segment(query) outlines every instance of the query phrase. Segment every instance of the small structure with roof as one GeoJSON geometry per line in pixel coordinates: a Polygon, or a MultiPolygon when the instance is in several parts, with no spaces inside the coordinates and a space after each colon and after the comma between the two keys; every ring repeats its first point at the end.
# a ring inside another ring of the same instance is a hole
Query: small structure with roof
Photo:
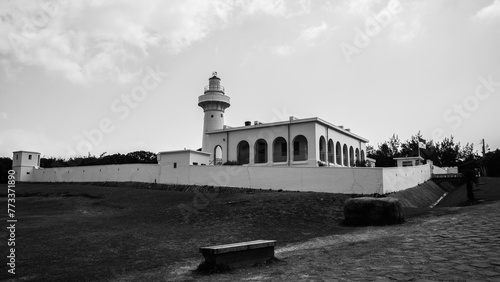
{"type": "Polygon", "coordinates": [[[397,167],[417,166],[423,164],[424,158],[423,158],[419,156],[416,156],[412,157],[398,157],[393,159],[397,161],[397,167]]]}
{"type": "Polygon", "coordinates": [[[12,167],[16,174],[16,181],[33,181],[33,170],[40,167],[40,152],[26,151],[20,150],[22,151],[17,151],[13,152],[13,158],[12,167]]]}
{"type": "Polygon", "coordinates": [[[191,165],[208,165],[209,163],[210,153],[203,152],[186,149],[182,150],[177,150],[171,151],[159,152],[157,156],[158,164],[162,166],[170,166],[173,168],[190,166],[191,165]]]}

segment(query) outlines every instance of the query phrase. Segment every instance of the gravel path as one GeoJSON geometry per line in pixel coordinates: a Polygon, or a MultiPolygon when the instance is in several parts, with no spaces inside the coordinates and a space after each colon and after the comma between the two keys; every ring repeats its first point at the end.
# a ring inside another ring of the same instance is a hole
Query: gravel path
{"type": "Polygon", "coordinates": [[[239,269],[227,274],[195,277],[189,275],[177,278],[181,280],[220,281],[444,281],[500,281],[500,201],[487,204],[458,208],[446,208],[423,217],[413,219],[404,225],[385,227],[365,227],[344,235],[334,235],[315,239],[302,243],[281,247],[276,250],[276,256],[282,261],[271,265],[245,269],[239,269]]]}

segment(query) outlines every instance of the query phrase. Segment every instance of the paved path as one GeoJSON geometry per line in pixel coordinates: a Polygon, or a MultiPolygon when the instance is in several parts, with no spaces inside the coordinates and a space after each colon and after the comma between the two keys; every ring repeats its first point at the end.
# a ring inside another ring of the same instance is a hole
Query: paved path
{"type": "Polygon", "coordinates": [[[407,226],[409,230],[397,229],[406,235],[396,236],[392,242],[393,248],[382,248],[361,258],[354,256],[346,256],[338,269],[342,274],[337,273],[330,278],[353,280],[401,280],[405,281],[446,280],[460,281],[465,280],[492,281],[500,281],[500,203],[457,209],[458,213],[425,220],[421,223],[414,226],[407,226]]]}
{"type": "Polygon", "coordinates": [[[276,256],[283,261],[269,266],[237,270],[232,273],[205,277],[191,277],[197,280],[212,281],[343,281],[500,281],[500,202],[461,208],[447,208],[444,215],[432,215],[411,220],[407,224],[388,227],[372,227],[360,228],[353,233],[325,237],[279,249],[276,256]]]}

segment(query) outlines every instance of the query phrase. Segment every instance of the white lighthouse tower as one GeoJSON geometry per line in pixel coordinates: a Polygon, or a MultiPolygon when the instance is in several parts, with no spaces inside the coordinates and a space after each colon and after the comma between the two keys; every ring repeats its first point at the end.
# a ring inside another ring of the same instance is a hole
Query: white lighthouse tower
{"type": "Polygon", "coordinates": [[[205,114],[204,119],[203,135],[202,150],[205,152],[211,152],[213,148],[207,148],[208,135],[205,133],[207,132],[215,130],[223,129],[224,125],[224,110],[230,106],[230,99],[227,95],[226,97],[224,87],[220,83],[220,78],[217,77],[217,72],[213,72],[211,78],[209,78],[209,85],[204,87],[204,95],[199,96],[199,100],[198,105],[203,108],[205,114]]]}

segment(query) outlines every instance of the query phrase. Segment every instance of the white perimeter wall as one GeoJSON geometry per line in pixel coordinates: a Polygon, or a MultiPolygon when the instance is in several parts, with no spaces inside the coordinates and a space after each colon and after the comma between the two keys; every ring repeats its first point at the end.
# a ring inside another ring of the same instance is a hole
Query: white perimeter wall
{"type": "Polygon", "coordinates": [[[383,168],[383,181],[384,193],[394,192],[406,189],[412,187],[416,186],[430,179],[431,177],[431,168],[429,164],[424,165],[404,167],[399,167],[383,168]]]}
{"type": "Polygon", "coordinates": [[[380,194],[402,190],[413,187],[431,178],[430,165],[424,165],[415,167],[387,168],[359,168],[337,167],[285,167],[241,166],[179,166],[174,169],[171,165],[162,166],[154,164],[126,164],[120,165],[87,166],[39,169],[33,169],[33,182],[136,182],[175,184],[221,186],[263,189],[326,192],[333,193],[380,194]]]}
{"type": "Polygon", "coordinates": [[[295,167],[271,167],[249,166],[190,166],[181,168],[174,169],[170,167],[162,167],[161,172],[160,183],[220,186],[270,189],[277,190],[279,189],[297,191],[308,191],[338,193],[356,193],[363,194],[382,193],[382,168],[361,168],[295,167]]]}
{"type": "Polygon", "coordinates": [[[37,169],[34,170],[34,179],[31,181],[40,182],[107,182],[148,182],[153,183],[158,181],[159,177],[160,166],[156,164],[123,164],[119,165],[108,165],[90,166],[68,167],[37,169]]]}

